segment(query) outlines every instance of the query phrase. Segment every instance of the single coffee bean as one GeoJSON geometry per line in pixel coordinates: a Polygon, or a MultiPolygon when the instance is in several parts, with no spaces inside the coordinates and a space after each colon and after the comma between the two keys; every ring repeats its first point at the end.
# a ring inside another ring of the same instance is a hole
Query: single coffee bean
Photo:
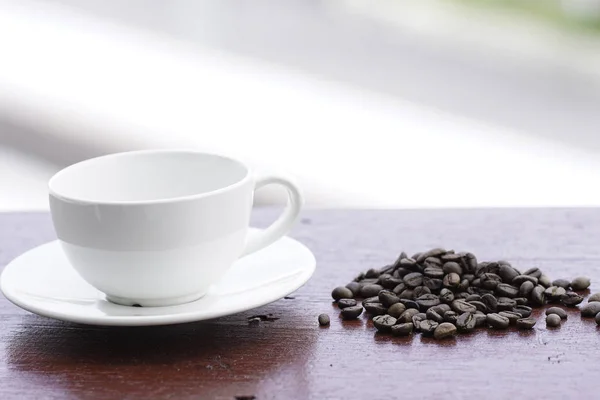
{"type": "Polygon", "coordinates": [[[326,326],[330,324],[330,318],[328,314],[320,314],[318,317],[318,322],[320,326],[326,326]]]}
{"type": "Polygon", "coordinates": [[[458,313],[461,314],[467,312],[473,313],[477,311],[477,308],[473,305],[469,303],[464,300],[454,300],[451,304],[452,309],[458,313]]]}
{"type": "Polygon", "coordinates": [[[515,300],[505,297],[500,297],[498,298],[497,309],[499,311],[509,311],[513,309],[517,305],[515,300]]]}
{"type": "Polygon", "coordinates": [[[451,310],[450,311],[446,311],[443,316],[444,316],[444,320],[445,322],[449,322],[455,324],[456,324],[458,316],[459,315],[455,312],[451,310]]]}
{"type": "Polygon", "coordinates": [[[513,298],[518,296],[519,294],[519,289],[509,284],[503,283],[499,283],[496,287],[495,291],[498,295],[499,296],[513,298]]]}
{"type": "Polygon", "coordinates": [[[516,324],[516,322],[517,320],[522,318],[521,314],[511,311],[502,311],[498,313],[498,314],[509,319],[509,323],[512,325],[516,324]]]}
{"type": "Polygon", "coordinates": [[[475,329],[476,325],[476,319],[474,315],[474,313],[467,312],[461,314],[458,317],[456,322],[456,326],[460,332],[469,332],[475,329]]]}
{"type": "Polygon", "coordinates": [[[433,334],[434,338],[440,340],[440,339],[444,339],[452,337],[456,334],[457,330],[456,326],[450,323],[446,322],[442,323],[440,323],[435,329],[433,334]]]}
{"type": "Polygon", "coordinates": [[[406,336],[411,334],[413,330],[414,326],[411,322],[407,323],[403,323],[395,325],[391,327],[391,331],[394,336],[406,336]]]}
{"type": "Polygon", "coordinates": [[[509,325],[510,322],[508,318],[500,315],[496,313],[489,313],[491,314],[487,314],[486,320],[487,324],[493,328],[498,329],[507,329],[509,325]]]}
{"type": "Polygon", "coordinates": [[[542,272],[539,268],[535,267],[534,267],[527,270],[522,274],[524,275],[528,275],[539,279],[542,274],[542,272]]]}
{"type": "Polygon", "coordinates": [[[564,288],[555,286],[552,286],[544,290],[545,298],[551,302],[559,301],[560,300],[562,296],[566,294],[566,290],[564,288]]]}
{"type": "Polygon", "coordinates": [[[478,263],[477,259],[474,254],[470,253],[466,253],[464,257],[465,263],[467,267],[466,270],[471,273],[474,273],[478,265],[478,263]]]}
{"type": "Polygon", "coordinates": [[[519,296],[528,297],[529,297],[532,291],[535,286],[531,281],[525,281],[520,285],[519,290],[519,296]]]}
{"type": "Polygon", "coordinates": [[[476,301],[481,301],[481,296],[477,294],[471,294],[465,299],[467,302],[476,301]]]}
{"type": "Polygon", "coordinates": [[[447,250],[440,248],[435,248],[428,251],[419,254],[416,260],[418,263],[422,263],[424,261],[429,257],[439,257],[445,254],[447,250]]]}
{"type": "Polygon", "coordinates": [[[362,287],[360,292],[362,297],[368,297],[377,296],[381,290],[385,289],[380,285],[376,284],[367,284],[362,287]]]}
{"type": "Polygon", "coordinates": [[[396,278],[403,279],[403,277],[412,272],[414,272],[404,267],[399,267],[394,271],[393,276],[396,278]]]}
{"type": "Polygon", "coordinates": [[[581,316],[584,317],[595,317],[600,311],[600,302],[591,302],[593,303],[588,303],[584,306],[582,307],[581,312],[581,316]]]}
{"type": "Polygon", "coordinates": [[[437,279],[442,279],[445,275],[442,269],[437,267],[426,267],[424,271],[424,275],[427,277],[437,279]]]}
{"type": "Polygon", "coordinates": [[[423,263],[424,266],[430,266],[435,267],[442,268],[443,262],[437,257],[428,257],[423,263]]]}
{"type": "Polygon", "coordinates": [[[459,275],[455,273],[450,273],[446,275],[445,275],[443,279],[443,286],[449,288],[453,288],[457,287],[460,283],[461,279],[459,275]]]}
{"type": "Polygon", "coordinates": [[[446,288],[442,288],[444,289],[441,289],[439,296],[440,301],[446,303],[451,303],[454,299],[454,293],[448,289],[446,288]]]}
{"type": "Polygon", "coordinates": [[[365,273],[365,277],[368,278],[378,278],[380,275],[380,271],[377,269],[371,268],[365,273]]]}
{"type": "Polygon", "coordinates": [[[488,311],[491,312],[495,312],[497,309],[498,301],[496,297],[491,294],[485,294],[481,296],[481,300],[486,306],[488,311]]]}
{"type": "Polygon", "coordinates": [[[415,259],[411,257],[412,258],[407,258],[400,260],[400,264],[399,262],[401,268],[405,268],[408,270],[413,270],[417,265],[417,263],[415,259]]]}
{"type": "Polygon", "coordinates": [[[420,329],[420,324],[421,322],[426,320],[427,318],[425,313],[416,313],[412,318],[412,322],[415,328],[415,330],[419,331],[420,329]]]}
{"type": "Polygon", "coordinates": [[[440,257],[440,258],[444,263],[449,262],[453,262],[462,263],[463,255],[464,254],[458,254],[450,251],[445,254],[440,257]]]}
{"type": "Polygon", "coordinates": [[[423,279],[423,275],[417,272],[413,272],[408,274],[403,278],[404,282],[407,286],[411,288],[415,288],[422,285],[423,279]]]}
{"type": "Polygon", "coordinates": [[[430,320],[425,320],[421,321],[419,325],[419,329],[425,337],[426,336],[431,336],[435,333],[434,332],[439,325],[437,322],[430,320]]]}
{"type": "Polygon", "coordinates": [[[512,282],[512,281],[515,277],[519,275],[518,273],[511,265],[507,264],[501,264],[499,270],[498,274],[502,279],[505,282],[512,282]]]}
{"type": "Polygon", "coordinates": [[[438,305],[430,308],[432,310],[443,316],[446,311],[450,311],[451,309],[451,307],[447,304],[442,303],[438,305]]]}
{"type": "Polygon", "coordinates": [[[426,294],[431,294],[431,290],[424,286],[419,286],[413,290],[413,294],[415,298],[418,298],[426,294]]]}
{"type": "Polygon", "coordinates": [[[471,283],[474,281],[475,277],[475,275],[471,274],[465,274],[461,276],[463,277],[461,278],[468,280],[470,284],[471,283]]]}
{"type": "Polygon", "coordinates": [[[486,268],[488,273],[492,273],[493,274],[498,275],[498,273],[500,268],[500,264],[497,262],[489,262],[486,268]]]}
{"type": "Polygon", "coordinates": [[[488,312],[487,306],[482,302],[480,301],[469,301],[467,302],[475,306],[478,311],[484,312],[488,312]]]}
{"type": "Polygon", "coordinates": [[[552,282],[552,286],[556,286],[561,287],[565,289],[569,289],[570,287],[570,281],[566,279],[557,279],[553,281],[552,282]]]}
{"type": "Polygon", "coordinates": [[[424,276],[423,281],[423,285],[430,290],[430,294],[433,291],[438,292],[442,287],[443,283],[441,279],[432,278],[424,276]]]}
{"type": "Polygon", "coordinates": [[[373,302],[375,303],[363,303],[363,306],[366,312],[372,316],[382,315],[386,314],[387,310],[387,307],[378,302],[373,302]]]}
{"type": "Polygon", "coordinates": [[[356,306],[357,304],[356,300],[352,299],[340,299],[337,303],[338,307],[341,309],[356,306]]]}
{"type": "Polygon", "coordinates": [[[365,278],[360,281],[361,286],[364,286],[368,284],[376,284],[378,280],[377,278],[365,278]]]}
{"type": "Polygon", "coordinates": [[[514,308],[513,307],[513,312],[519,313],[520,314],[522,318],[527,318],[531,315],[532,311],[532,308],[528,306],[524,305],[519,305],[514,308]]]}
{"type": "Polygon", "coordinates": [[[414,298],[414,294],[412,289],[406,289],[397,296],[402,300],[402,299],[406,299],[410,300],[414,298]]]}
{"type": "Polygon", "coordinates": [[[538,278],[538,283],[546,288],[552,286],[551,281],[549,277],[543,274],[538,278]]]}
{"type": "Polygon", "coordinates": [[[398,319],[398,323],[405,323],[410,322],[412,325],[412,317],[417,314],[419,313],[419,311],[415,309],[407,309],[398,319]]]}
{"type": "Polygon", "coordinates": [[[396,278],[390,275],[385,276],[381,275],[377,283],[379,284],[386,289],[392,290],[398,285],[404,281],[400,278],[396,278]]]}
{"type": "Polygon", "coordinates": [[[352,293],[354,298],[360,294],[361,284],[357,282],[350,282],[350,283],[346,285],[346,288],[350,290],[352,293]]]}
{"type": "Polygon", "coordinates": [[[400,295],[400,293],[402,293],[407,288],[405,284],[403,283],[404,282],[400,283],[394,287],[393,291],[396,295],[400,295]]]}
{"type": "Polygon", "coordinates": [[[341,312],[343,319],[350,320],[358,318],[362,313],[363,311],[363,307],[359,306],[354,306],[352,307],[344,308],[341,312]]]}
{"type": "Polygon", "coordinates": [[[475,326],[478,327],[485,325],[487,318],[486,314],[480,313],[475,313],[474,316],[475,322],[475,326]]]}
{"type": "Polygon", "coordinates": [[[443,272],[446,274],[455,273],[461,276],[463,272],[461,267],[457,262],[451,261],[447,261],[443,266],[443,272]]]}
{"type": "Polygon", "coordinates": [[[431,307],[435,306],[440,304],[440,300],[439,297],[433,294],[425,294],[416,299],[416,303],[419,305],[419,309],[424,311],[431,307]]]}
{"type": "Polygon", "coordinates": [[[426,315],[427,319],[429,319],[439,323],[442,323],[444,320],[443,316],[441,315],[432,308],[431,308],[426,311],[426,315]]]}
{"type": "Polygon", "coordinates": [[[517,305],[527,305],[529,301],[527,298],[523,297],[518,297],[514,299],[517,305]]]}
{"type": "Polygon", "coordinates": [[[595,293],[591,295],[588,299],[588,302],[600,302],[600,291],[599,293],[595,293]]]}
{"type": "Polygon", "coordinates": [[[522,329],[533,329],[536,323],[536,319],[534,318],[526,317],[528,318],[524,318],[518,319],[516,324],[517,328],[522,329]]]}
{"type": "Polygon", "coordinates": [[[559,316],[562,319],[567,319],[568,315],[566,311],[563,309],[559,307],[550,307],[545,311],[545,315],[555,314],[559,316]]]}
{"type": "Polygon", "coordinates": [[[387,313],[389,315],[390,315],[395,318],[399,318],[406,309],[406,307],[401,303],[395,303],[388,308],[387,313]]]}
{"type": "Polygon", "coordinates": [[[455,293],[455,299],[459,299],[466,300],[466,299],[470,294],[468,292],[464,292],[458,291],[458,287],[456,290],[459,292],[455,293]]]}
{"type": "Polygon", "coordinates": [[[343,298],[353,298],[354,296],[353,292],[349,289],[345,287],[341,286],[340,287],[336,287],[332,292],[332,298],[337,301],[343,298]]]}
{"type": "Polygon", "coordinates": [[[538,279],[534,277],[527,275],[517,275],[519,276],[515,277],[511,283],[516,286],[521,286],[523,282],[528,281],[534,284],[534,286],[538,284],[538,279]]]}
{"type": "Polygon", "coordinates": [[[557,314],[551,314],[546,316],[546,325],[549,327],[557,327],[560,325],[561,319],[557,314]]]}
{"type": "Polygon", "coordinates": [[[481,275],[480,280],[481,281],[480,286],[486,289],[490,290],[494,290],[498,284],[502,282],[502,280],[500,276],[493,273],[483,273],[485,274],[481,275]]]}
{"type": "Polygon", "coordinates": [[[571,287],[573,291],[582,291],[586,289],[590,286],[591,283],[590,278],[586,277],[577,277],[571,281],[571,287]]]}
{"type": "Polygon", "coordinates": [[[570,292],[566,292],[562,297],[561,295],[561,301],[563,305],[570,307],[574,307],[584,301],[584,296],[577,294],[579,293],[568,291],[570,292]]]}
{"type": "Polygon", "coordinates": [[[400,302],[400,300],[397,295],[392,292],[387,290],[379,291],[378,298],[380,302],[380,303],[389,308],[392,305],[400,302]]]}
{"type": "Polygon", "coordinates": [[[544,293],[545,289],[542,285],[538,285],[533,288],[533,289],[530,296],[531,302],[533,305],[540,306],[544,305],[546,300],[545,299],[545,295],[544,293]]]}
{"type": "Polygon", "coordinates": [[[418,304],[413,300],[405,299],[401,299],[400,302],[401,303],[408,309],[412,308],[418,310],[419,308],[418,304]]]}
{"type": "Polygon", "coordinates": [[[481,285],[481,280],[480,278],[476,278],[471,282],[471,286],[474,287],[480,287],[481,285]]]}
{"type": "Polygon", "coordinates": [[[391,327],[395,325],[397,321],[397,319],[389,315],[378,315],[373,318],[373,323],[376,329],[381,332],[386,332],[391,330],[391,327]]]}
{"type": "Polygon", "coordinates": [[[378,296],[373,296],[375,297],[371,297],[363,299],[362,302],[363,304],[368,303],[375,303],[379,302],[379,300],[378,296]]]}
{"type": "Polygon", "coordinates": [[[464,292],[468,294],[466,291],[470,286],[470,284],[468,280],[466,279],[462,279],[460,283],[456,288],[457,292],[458,291],[464,292]]]}

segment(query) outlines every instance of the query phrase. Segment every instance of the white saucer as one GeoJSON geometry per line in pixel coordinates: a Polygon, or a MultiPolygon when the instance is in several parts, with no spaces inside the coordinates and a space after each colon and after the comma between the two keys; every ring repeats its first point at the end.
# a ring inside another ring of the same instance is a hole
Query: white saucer
{"type": "MultiPolygon", "coordinates": [[[[18,306],[33,313],[52,318],[84,324],[123,326],[162,325],[197,321],[219,317],[244,311],[273,302],[295,291],[308,281],[316,267],[315,257],[307,247],[292,238],[284,237],[273,244],[236,262],[221,281],[213,286],[203,298],[187,304],[164,307],[129,307],[106,302],[105,295],[86,283],[69,264],[57,241],[44,244],[25,253],[13,260],[4,270],[0,278],[0,289],[9,300],[18,306]]],[[[261,230],[252,227],[249,234],[255,234],[261,230]]]]}

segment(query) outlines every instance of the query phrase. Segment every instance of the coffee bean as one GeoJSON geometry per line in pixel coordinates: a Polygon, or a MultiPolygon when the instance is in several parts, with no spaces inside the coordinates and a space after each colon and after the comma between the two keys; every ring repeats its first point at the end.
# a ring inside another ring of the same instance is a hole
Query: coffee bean
{"type": "Polygon", "coordinates": [[[471,282],[471,286],[474,287],[479,287],[481,286],[481,282],[480,278],[476,278],[471,282]]]}
{"type": "Polygon", "coordinates": [[[362,287],[360,292],[362,297],[368,297],[377,296],[382,289],[383,291],[383,286],[376,284],[367,284],[362,287]]]}
{"type": "Polygon", "coordinates": [[[365,278],[358,282],[362,285],[360,286],[364,286],[368,284],[376,284],[378,280],[377,278],[365,278]]]}
{"type": "Polygon", "coordinates": [[[528,306],[523,305],[519,305],[514,308],[513,307],[513,312],[519,313],[520,314],[522,318],[526,318],[530,316],[532,312],[532,308],[528,306]]]}
{"type": "Polygon", "coordinates": [[[595,318],[595,322],[600,326],[600,313],[598,313],[595,318]]]}
{"type": "Polygon", "coordinates": [[[455,273],[450,273],[446,275],[445,275],[443,279],[443,286],[449,288],[453,288],[457,287],[460,283],[461,279],[459,275],[455,273]]]}
{"type": "Polygon", "coordinates": [[[387,313],[388,314],[395,318],[399,318],[406,309],[406,307],[401,303],[396,303],[394,304],[388,308],[387,313]]]}
{"type": "Polygon", "coordinates": [[[407,309],[398,319],[398,323],[404,323],[411,322],[412,324],[412,317],[419,313],[419,311],[415,309],[407,309]]]}
{"type": "Polygon", "coordinates": [[[462,277],[462,278],[467,280],[470,284],[471,283],[474,281],[475,277],[475,275],[471,274],[464,274],[462,277]]]}
{"type": "Polygon", "coordinates": [[[426,294],[431,294],[431,290],[428,288],[424,286],[419,286],[413,290],[413,294],[415,298],[418,298],[426,294]]]}
{"type": "Polygon", "coordinates": [[[443,262],[437,257],[428,257],[423,263],[424,266],[427,267],[437,267],[441,269],[443,262]]]}
{"type": "Polygon", "coordinates": [[[454,293],[448,289],[446,288],[442,289],[441,290],[439,296],[440,301],[446,303],[451,303],[454,299],[454,293]]]}
{"type": "Polygon", "coordinates": [[[519,294],[519,289],[511,285],[504,283],[500,283],[496,286],[495,290],[498,295],[499,296],[513,298],[518,296],[519,294]]]}
{"type": "Polygon", "coordinates": [[[356,306],[357,304],[356,300],[352,299],[340,299],[337,303],[338,307],[341,309],[356,306]]]}
{"type": "Polygon", "coordinates": [[[442,323],[441,323],[435,328],[434,333],[434,338],[439,340],[453,337],[456,333],[457,329],[456,326],[450,323],[446,322],[442,323]]]}
{"type": "Polygon", "coordinates": [[[545,311],[545,315],[553,314],[560,315],[558,316],[562,319],[567,319],[568,315],[566,311],[563,309],[559,307],[550,307],[545,311]]]}
{"type": "Polygon", "coordinates": [[[534,277],[539,279],[542,274],[541,270],[539,269],[540,268],[534,267],[527,270],[522,274],[534,277]]]}
{"type": "Polygon", "coordinates": [[[403,282],[394,287],[393,292],[397,295],[401,295],[399,294],[406,290],[406,286],[403,282]]]}
{"type": "Polygon", "coordinates": [[[363,307],[359,306],[352,306],[354,307],[349,307],[342,310],[341,313],[343,319],[350,320],[358,318],[362,313],[363,311],[363,307]]]}
{"type": "Polygon", "coordinates": [[[568,291],[570,292],[566,292],[562,297],[561,295],[561,301],[563,305],[570,307],[574,307],[584,301],[584,296],[577,294],[579,293],[568,291]]]}
{"type": "Polygon", "coordinates": [[[552,286],[551,281],[549,277],[543,274],[538,278],[538,283],[546,288],[552,286]]]}
{"type": "Polygon", "coordinates": [[[442,269],[437,267],[426,267],[424,271],[424,275],[427,277],[435,279],[442,279],[445,275],[442,269]]]}
{"type": "Polygon", "coordinates": [[[358,276],[354,278],[354,281],[357,282],[362,281],[360,280],[364,279],[364,272],[361,272],[358,276]]]}
{"type": "Polygon", "coordinates": [[[559,301],[560,300],[562,296],[566,294],[566,290],[564,288],[555,286],[550,286],[552,287],[547,288],[544,293],[546,297],[546,299],[550,301],[551,302],[559,301]]]}
{"type": "Polygon", "coordinates": [[[519,295],[525,297],[529,297],[532,291],[535,286],[531,281],[525,281],[520,285],[519,290],[519,295]]]}
{"type": "Polygon", "coordinates": [[[477,327],[483,326],[486,323],[487,319],[487,318],[486,314],[480,313],[475,313],[474,316],[476,328],[477,327]]]}
{"type": "Polygon", "coordinates": [[[462,279],[460,283],[457,287],[456,290],[464,292],[468,294],[466,291],[470,286],[470,284],[468,280],[464,279],[462,279]]]}
{"type": "Polygon", "coordinates": [[[591,295],[588,299],[588,302],[600,302],[600,291],[599,293],[595,293],[591,295]]]}
{"type": "Polygon", "coordinates": [[[363,303],[364,308],[367,313],[373,316],[382,315],[386,314],[387,310],[387,307],[383,306],[382,304],[378,302],[373,302],[375,303],[363,303]]]}
{"type": "Polygon", "coordinates": [[[451,310],[450,311],[446,311],[443,316],[444,316],[444,320],[445,322],[449,322],[455,324],[456,324],[458,316],[459,315],[455,312],[451,310]]]}
{"type": "Polygon", "coordinates": [[[498,298],[497,309],[499,311],[509,311],[516,307],[516,301],[513,299],[505,297],[500,297],[498,298]]]}
{"type": "Polygon", "coordinates": [[[412,318],[412,322],[414,326],[416,331],[420,330],[420,324],[421,322],[426,320],[427,318],[425,313],[416,313],[412,318]]]}
{"type": "Polygon", "coordinates": [[[328,314],[320,314],[318,317],[318,322],[320,326],[326,326],[330,324],[330,318],[328,314]]]}
{"type": "Polygon", "coordinates": [[[522,329],[533,329],[536,323],[536,319],[534,318],[522,318],[517,320],[516,324],[517,328],[522,329]]]}
{"type": "Polygon", "coordinates": [[[414,326],[411,322],[407,323],[403,323],[395,325],[391,327],[391,331],[394,336],[406,336],[411,334],[413,330],[414,326]]]}
{"type": "Polygon", "coordinates": [[[467,267],[468,268],[466,268],[468,272],[474,273],[478,265],[477,259],[474,254],[470,253],[466,253],[464,257],[465,263],[467,267]]]}
{"type": "Polygon", "coordinates": [[[480,301],[469,301],[467,302],[475,306],[478,311],[484,312],[488,312],[487,306],[482,302],[480,301]]]}
{"type": "Polygon", "coordinates": [[[493,328],[498,329],[507,329],[509,325],[509,321],[510,322],[508,318],[495,313],[489,313],[491,314],[487,314],[486,320],[487,324],[493,328]]]}
{"type": "Polygon", "coordinates": [[[481,301],[481,296],[477,294],[471,294],[465,299],[467,302],[476,301],[481,301]]]}
{"type": "Polygon", "coordinates": [[[473,313],[477,311],[477,308],[473,305],[469,303],[464,300],[454,300],[451,304],[452,309],[458,313],[461,314],[466,312],[470,312],[473,313]]]}
{"type": "Polygon", "coordinates": [[[379,302],[379,300],[378,296],[373,296],[375,297],[371,297],[363,299],[362,302],[363,304],[368,303],[375,303],[379,302]]]}
{"type": "Polygon", "coordinates": [[[397,295],[392,292],[387,290],[384,290],[379,292],[378,297],[379,300],[382,305],[388,308],[392,305],[400,302],[400,300],[397,295]]]}
{"type": "Polygon", "coordinates": [[[393,276],[396,278],[403,279],[403,277],[412,272],[415,272],[405,267],[399,267],[394,271],[393,276]]]}
{"type": "Polygon", "coordinates": [[[515,277],[511,283],[516,286],[521,286],[523,282],[528,281],[534,284],[534,286],[538,284],[538,279],[534,277],[526,275],[517,275],[519,276],[515,277]]]}
{"type": "Polygon", "coordinates": [[[357,282],[350,282],[350,283],[346,285],[346,288],[350,290],[352,293],[354,298],[360,294],[361,284],[357,282]]]}
{"type": "Polygon", "coordinates": [[[529,301],[527,298],[523,297],[518,297],[514,299],[517,305],[527,305],[529,301]]]}
{"type": "Polygon", "coordinates": [[[408,274],[403,278],[404,282],[408,287],[413,288],[417,287],[422,285],[423,279],[423,275],[417,272],[413,272],[408,274]]]}
{"type": "Polygon", "coordinates": [[[412,289],[406,289],[397,296],[401,299],[413,299],[414,295],[414,293],[412,289]]]}
{"type": "Polygon", "coordinates": [[[586,277],[577,277],[571,281],[571,287],[573,291],[582,291],[586,289],[590,286],[591,283],[590,278],[586,277]]]}
{"type": "Polygon", "coordinates": [[[380,276],[378,283],[379,284],[386,289],[392,290],[400,284],[403,283],[403,280],[399,278],[396,278],[392,276],[380,276]]]}
{"type": "Polygon", "coordinates": [[[500,276],[493,273],[484,273],[480,278],[480,282],[481,280],[480,286],[486,289],[490,290],[494,290],[498,284],[502,282],[501,278],[500,276]]]}
{"type": "Polygon", "coordinates": [[[376,269],[372,268],[368,270],[365,275],[366,278],[378,278],[380,274],[380,271],[376,269]]]}
{"type": "Polygon", "coordinates": [[[498,274],[502,279],[505,282],[512,282],[512,281],[515,277],[519,275],[517,271],[508,264],[501,264],[499,270],[498,274]]]}
{"type": "Polygon", "coordinates": [[[426,294],[417,298],[416,302],[419,306],[420,310],[424,311],[431,307],[435,306],[440,304],[440,300],[439,297],[433,294],[426,294]]]}
{"type": "Polygon", "coordinates": [[[418,304],[413,300],[405,299],[401,299],[400,302],[401,303],[408,309],[412,308],[418,310],[419,308],[418,304]]]}
{"type": "Polygon", "coordinates": [[[474,313],[466,312],[467,313],[463,313],[457,318],[456,325],[456,326],[460,332],[469,332],[475,329],[476,325],[476,319],[474,315],[474,313]]]}
{"type": "Polygon", "coordinates": [[[429,257],[438,257],[444,255],[446,252],[446,250],[441,248],[435,248],[428,251],[419,254],[416,260],[418,263],[422,263],[424,261],[429,257]]]}
{"type": "Polygon", "coordinates": [[[461,276],[463,272],[461,267],[457,262],[451,261],[447,261],[443,266],[443,272],[446,274],[455,273],[461,276]]]}
{"type": "Polygon", "coordinates": [[[418,268],[418,265],[415,259],[411,257],[412,258],[407,258],[400,260],[399,267],[401,268],[405,268],[410,271],[412,271],[416,268],[418,268]]]}
{"type": "Polygon", "coordinates": [[[354,296],[353,292],[349,289],[345,287],[341,286],[340,287],[336,287],[332,292],[332,298],[337,301],[338,300],[344,298],[353,298],[354,296]]]}
{"type": "Polygon", "coordinates": [[[512,325],[516,324],[516,322],[517,320],[522,318],[521,314],[515,312],[509,311],[502,311],[498,313],[501,316],[505,317],[509,319],[509,323],[512,325]]]}
{"type": "Polygon", "coordinates": [[[426,315],[427,319],[429,319],[439,323],[442,323],[444,320],[443,316],[441,315],[432,308],[431,308],[426,311],[426,315]]]}
{"type": "Polygon", "coordinates": [[[430,320],[425,320],[420,322],[419,329],[425,337],[426,336],[432,336],[439,325],[437,322],[430,320]]]}
{"type": "Polygon", "coordinates": [[[600,302],[594,302],[590,303],[587,303],[581,310],[581,316],[584,317],[593,317],[600,312],[600,302]]]}
{"type": "Polygon", "coordinates": [[[545,289],[542,285],[538,285],[533,288],[533,289],[530,296],[532,304],[534,305],[541,306],[545,304],[545,295],[544,293],[545,289]]]}
{"type": "Polygon", "coordinates": [[[570,287],[570,281],[566,279],[557,279],[553,281],[552,282],[552,286],[556,286],[561,287],[565,289],[569,289],[570,287]]]}
{"type": "Polygon", "coordinates": [[[432,278],[425,276],[423,279],[423,285],[431,291],[439,291],[442,287],[443,283],[441,279],[433,278],[432,278]]]}
{"type": "Polygon", "coordinates": [[[438,305],[430,308],[430,309],[434,311],[443,316],[444,313],[451,310],[451,307],[447,304],[442,303],[438,305]]]}
{"type": "Polygon", "coordinates": [[[549,327],[557,327],[560,325],[561,319],[559,315],[555,314],[551,314],[546,316],[546,325],[549,327]]]}
{"type": "Polygon", "coordinates": [[[481,296],[481,300],[486,306],[490,313],[491,312],[495,312],[497,309],[498,302],[496,297],[491,294],[485,294],[481,296]]]}
{"type": "Polygon", "coordinates": [[[373,318],[373,323],[376,329],[381,332],[386,332],[391,330],[391,327],[395,325],[397,321],[397,319],[389,315],[378,315],[373,318]]]}

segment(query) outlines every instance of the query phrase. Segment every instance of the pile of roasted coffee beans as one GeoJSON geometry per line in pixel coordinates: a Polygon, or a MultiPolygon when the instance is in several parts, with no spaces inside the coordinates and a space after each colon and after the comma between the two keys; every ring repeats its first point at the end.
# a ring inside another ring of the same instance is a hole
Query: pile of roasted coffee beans
{"type": "MultiPolygon", "coordinates": [[[[552,281],[537,267],[521,272],[506,261],[488,262],[479,262],[474,254],[438,248],[410,256],[403,252],[394,263],[379,270],[371,269],[361,274],[345,286],[336,287],[331,293],[341,312],[342,319],[354,320],[364,312],[371,318],[377,331],[403,336],[416,332],[439,339],[449,338],[456,334],[473,331],[477,327],[484,326],[494,329],[507,329],[511,324],[520,329],[532,329],[537,321],[531,317],[533,307],[541,307],[549,303],[557,303],[572,308],[583,302],[584,296],[578,293],[590,287],[590,278],[578,277],[572,280],[560,279],[552,281]]],[[[582,317],[594,317],[600,326],[600,293],[591,296],[581,311],[582,317]]],[[[546,312],[546,326],[551,327],[560,326],[562,320],[567,318],[567,313],[561,307],[550,307],[546,312]]],[[[329,316],[320,315],[319,322],[323,326],[329,324],[329,316]]]]}

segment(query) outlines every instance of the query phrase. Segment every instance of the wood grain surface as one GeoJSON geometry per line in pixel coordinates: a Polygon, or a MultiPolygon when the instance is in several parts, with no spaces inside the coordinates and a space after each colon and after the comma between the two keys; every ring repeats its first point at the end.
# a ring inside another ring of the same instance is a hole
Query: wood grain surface
{"type": "MultiPolygon", "coordinates": [[[[600,330],[592,320],[581,319],[577,310],[570,310],[568,319],[560,328],[548,329],[542,321],[530,332],[480,330],[443,343],[416,335],[405,339],[378,334],[365,318],[350,322],[342,321],[330,297],[332,287],[349,282],[358,272],[392,262],[402,250],[412,253],[437,246],[474,252],[481,261],[507,259],[519,268],[540,267],[552,278],[587,275],[592,278],[592,291],[600,289],[600,209],[559,210],[503,210],[365,211],[306,211],[291,234],[313,250],[319,263],[314,277],[291,297],[251,311],[211,321],[160,327],[122,328],[92,327],[60,322],[27,313],[0,297],[0,399],[189,399],[307,399],[548,399],[597,398],[600,357],[600,330]],[[271,315],[277,319],[253,325],[247,322],[252,315],[271,315]],[[316,317],[326,311],[332,318],[330,327],[319,328],[316,317]]],[[[28,249],[55,238],[48,214],[0,214],[0,267],[28,249]]],[[[276,216],[276,210],[264,209],[255,211],[255,226],[264,226],[276,216]]]]}

